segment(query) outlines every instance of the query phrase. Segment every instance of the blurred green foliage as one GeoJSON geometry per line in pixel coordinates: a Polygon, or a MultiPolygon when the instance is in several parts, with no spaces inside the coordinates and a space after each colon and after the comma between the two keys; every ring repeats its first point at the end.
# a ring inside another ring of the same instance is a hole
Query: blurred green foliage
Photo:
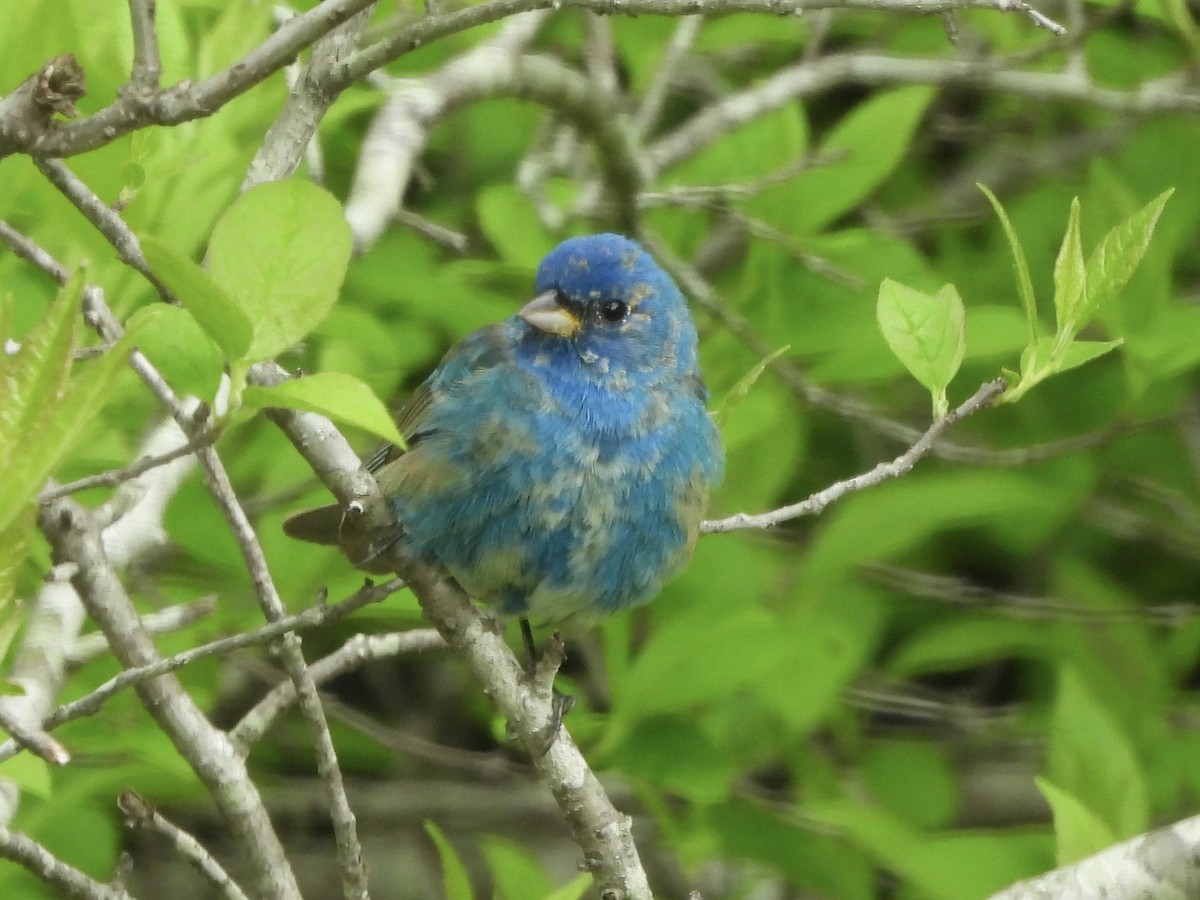
{"type": "MultiPolygon", "coordinates": [[[[722,419],[729,473],[711,515],[770,510],[897,456],[930,421],[929,392],[906,372],[875,319],[883,280],[950,311],[955,338],[922,380],[952,408],[1004,370],[1038,371],[1030,335],[1067,334],[1110,352],[1075,369],[1066,357],[1037,388],[961,422],[914,472],[771,532],[705,536],[689,569],[652,604],[577,638],[563,683],[582,699],[567,723],[589,759],[637,818],[641,851],[662,896],[744,896],[773,883],[789,896],[971,899],[1195,810],[1200,801],[1200,678],[1198,425],[1200,178],[1195,115],[1129,116],[1088,103],[959,83],[939,88],[833,79],[827,89],[777,104],[713,139],[697,140],[648,185],[642,226],[711,281],[725,313],[697,309],[704,368],[714,398],[724,398],[773,349],[788,347],[722,419]],[[1090,307],[1083,298],[1107,278],[1091,249],[1150,209],[1158,226],[1128,284],[1090,307]],[[1007,211],[1008,232],[975,183],[987,183],[1007,211]],[[1014,235],[1029,275],[1014,275],[1014,235]]],[[[157,306],[154,292],[22,157],[1,161],[0,216],[99,286],[176,388],[212,399],[219,370],[277,352],[285,366],[355,377],[386,398],[402,399],[456,338],[513,312],[527,296],[536,259],[566,233],[604,229],[604,217],[572,218],[587,160],[555,170],[544,195],[566,222],[549,221],[513,177],[547,125],[543,109],[502,96],[457,107],[435,128],[405,208],[468,239],[462,255],[399,223],[349,263],[337,306],[281,319],[278,295],[311,286],[310,275],[258,248],[307,225],[308,201],[218,225],[286,92],[275,76],[203,120],[137,132],[67,163],[142,236],[155,267],[177,265],[185,310],[157,306]],[[204,256],[262,263],[259,273],[215,264],[209,275],[255,324],[274,316],[281,328],[248,336],[213,303],[188,304],[204,256]]],[[[653,144],[718,99],[813,58],[860,51],[938,63],[973,50],[1027,63],[1028,78],[1061,71],[1069,52],[1021,17],[978,10],[957,15],[957,48],[938,19],[863,12],[781,18],[736,14],[704,21],[648,138],[653,144]]],[[[523,787],[492,710],[453,658],[432,654],[379,666],[336,686],[335,739],[348,774],[373,789],[451,779],[469,798],[482,781],[523,787]]],[[[194,777],[128,692],[56,732],[79,762],[49,775],[20,756],[0,768],[26,790],[16,825],[102,881],[126,843],[113,799],[130,786],[220,843],[194,777]]],[[[448,896],[578,896],[529,812],[459,818],[434,807],[363,827],[429,858],[448,896]]],[[[260,417],[233,420],[218,447],[255,519],[282,597],[299,610],[324,586],[337,599],[362,583],[339,556],[287,542],[278,528],[283,515],[326,498],[286,439],[260,417]]],[[[164,654],[261,624],[238,550],[196,477],[166,510],[170,551],[140,565],[131,583],[146,610],[218,593],[216,614],[158,642],[164,654]]],[[[132,51],[124,7],[44,0],[8,9],[0,89],[7,92],[53,54],[73,51],[88,74],[85,114],[109,102],[128,74],[132,51]]],[[[1185,5],[1138,4],[1135,12],[1092,3],[1078,50],[1098,89],[1133,90],[1194,60],[1197,33],[1185,5]]],[[[266,6],[186,0],[157,5],[166,83],[213,74],[270,34],[266,6]]],[[[73,421],[79,436],[42,449],[32,433],[3,432],[66,480],[127,463],[156,408],[132,375],[113,373],[94,419],[73,421]]],[[[24,260],[1,252],[2,317],[16,340],[54,342],[56,286],[24,260]]],[[[182,681],[219,723],[231,724],[263,690],[264,652],[190,665],[182,681]]],[[[380,90],[358,83],[341,96],[321,126],[328,193],[344,199],[380,90]]],[[[656,79],[677,21],[645,17],[607,21],[623,90],[635,105],[656,79]]],[[[304,730],[285,718],[251,756],[267,793],[313,776],[304,730]]],[[[353,633],[419,626],[415,601],[402,594],[304,642],[312,659],[353,633]]],[[[0,558],[0,582],[31,598],[49,561],[27,515],[0,558]]],[[[388,67],[391,75],[419,78],[496,31],[491,25],[419,48],[388,67]]],[[[533,46],[583,67],[590,26],[580,12],[553,15],[533,46]]],[[[404,880],[367,846],[379,897],[422,897],[421,880],[404,880]]],[[[117,670],[105,656],[72,673],[62,699],[78,697],[117,670]]],[[[22,870],[0,868],[0,897],[48,897],[22,870]]],[[[319,382],[301,408],[334,411],[319,382]]],[[[393,28],[390,6],[376,12],[371,35],[393,28]]],[[[41,487],[21,482],[25,504],[41,487]]],[[[377,438],[355,433],[365,453],[377,438]]]]}

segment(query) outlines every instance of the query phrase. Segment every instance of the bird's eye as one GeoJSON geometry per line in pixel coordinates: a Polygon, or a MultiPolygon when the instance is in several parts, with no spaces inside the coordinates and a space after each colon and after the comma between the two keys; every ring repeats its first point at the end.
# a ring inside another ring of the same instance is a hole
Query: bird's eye
{"type": "Polygon", "coordinates": [[[610,323],[615,323],[624,319],[628,312],[628,305],[623,301],[614,299],[605,301],[600,305],[599,310],[600,316],[606,321],[610,323]]]}

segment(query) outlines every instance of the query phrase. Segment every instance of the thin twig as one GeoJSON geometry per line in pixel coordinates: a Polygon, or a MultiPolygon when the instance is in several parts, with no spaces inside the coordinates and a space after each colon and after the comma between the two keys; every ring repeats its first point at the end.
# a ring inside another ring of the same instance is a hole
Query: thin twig
{"type": "Polygon", "coordinates": [[[831,503],[852,492],[876,485],[886,480],[905,474],[922,458],[927,455],[943,432],[958,421],[987,406],[1004,391],[1006,384],[1002,378],[983,383],[972,397],[933,424],[910,448],[890,462],[881,463],[866,473],[838,482],[800,502],[761,514],[740,513],[723,519],[705,521],[701,526],[701,533],[719,533],[745,529],[764,529],[801,516],[819,513],[831,503]]]}
{"type": "Polygon", "coordinates": [[[179,854],[196,868],[209,883],[215,887],[226,900],[248,900],[247,896],[225,870],[195,837],[170,821],[135,791],[126,789],[118,798],[117,805],[124,816],[126,827],[153,830],[166,837],[179,854]]]}
{"type": "MultiPolygon", "coordinates": [[[[444,639],[433,629],[419,629],[375,635],[357,634],[347,640],[340,648],[308,666],[315,684],[321,685],[371,661],[445,646],[444,639]]],[[[291,681],[283,680],[265,696],[228,732],[231,740],[244,752],[261,738],[281,713],[297,701],[296,687],[291,681]]]]}
{"type": "Polygon", "coordinates": [[[1109,607],[1086,606],[1081,603],[1004,591],[972,583],[966,579],[923,572],[885,564],[868,564],[861,568],[867,578],[908,595],[942,602],[969,609],[982,610],[1014,618],[1065,621],[1141,621],[1171,627],[1179,627],[1195,619],[1200,613],[1194,606],[1184,603],[1166,605],[1109,607]]]}
{"type": "MultiPolygon", "coordinates": [[[[705,0],[486,0],[481,3],[439,15],[424,17],[353,55],[335,74],[336,84],[341,87],[361,78],[416,47],[424,46],[440,38],[524,12],[534,10],[566,8],[584,9],[602,15],[647,15],[680,16],[702,14],[707,11],[705,0]]],[[[1029,15],[1030,8],[1021,0],[722,0],[720,13],[753,12],[783,16],[794,16],[821,9],[873,10],[923,14],[937,14],[947,10],[968,9],[988,9],[1005,12],[1014,11],[1029,15]]],[[[1053,21],[1039,14],[1039,18],[1048,23],[1053,21]]]]}
{"type": "Polygon", "coordinates": [[[43,158],[67,157],[97,149],[130,132],[151,125],[171,125],[206,117],[220,110],[229,100],[242,94],[281,69],[317,39],[372,4],[376,0],[326,0],[291,19],[239,59],[213,75],[196,82],[185,81],[161,90],[125,92],[109,105],[91,115],[66,123],[41,118],[31,101],[11,104],[9,95],[0,99],[0,157],[20,151],[43,158]]]}
{"type": "Polygon", "coordinates": [[[14,861],[51,886],[58,889],[63,895],[82,900],[135,900],[127,891],[114,889],[93,879],[84,873],[59,859],[43,846],[22,833],[0,826],[0,857],[14,861]]]}
{"type": "MultiPolygon", "coordinates": [[[[366,900],[369,894],[355,817],[348,801],[332,738],[314,681],[307,668],[299,636],[293,631],[286,631],[280,636],[278,647],[284,666],[298,693],[300,708],[313,743],[318,773],[326,790],[342,876],[344,894],[347,899],[366,900]]],[[[197,451],[205,482],[241,552],[252,581],[261,610],[270,623],[285,619],[285,608],[275,586],[257,535],[237,497],[221,460],[212,446],[197,451]]]]}
{"type": "Polygon", "coordinates": [[[123,467],[84,477],[68,483],[45,489],[38,495],[38,502],[44,504],[76,492],[98,487],[110,487],[118,485],[150,470],[167,464],[195,452],[199,448],[211,445],[217,437],[217,432],[211,429],[206,429],[175,449],[159,455],[143,457],[123,467]]]}
{"type": "Polygon", "coordinates": [[[60,160],[36,158],[32,160],[39,170],[84,216],[112,245],[121,261],[138,271],[155,289],[163,300],[174,302],[168,290],[150,269],[142,252],[137,238],[118,213],[105,203],[60,160]]]}
{"type": "Polygon", "coordinates": [[[4,708],[0,706],[0,729],[8,733],[13,742],[52,764],[61,766],[67,764],[71,758],[69,751],[55,739],[41,729],[27,726],[4,708]]]}
{"type": "MultiPolygon", "coordinates": [[[[403,587],[402,579],[393,579],[381,585],[367,585],[340,603],[331,605],[317,604],[298,613],[260,627],[255,630],[215,640],[141,666],[130,667],[95,688],[83,697],[57,707],[41,723],[49,731],[68,721],[97,713],[106,701],[118,693],[143,682],[175,671],[201,659],[224,655],[242,648],[265,644],[288,632],[316,628],[337,620],[367,605],[381,600],[403,587]]],[[[13,741],[0,744],[0,761],[7,759],[20,750],[13,741]]]]}
{"type": "MultiPolygon", "coordinates": [[[[211,615],[217,607],[217,594],[212,594],[188,603],[170,606],[142,616],[142,626],[151,635],[173,633],[211,615]]],[[[93,632],[82,636],[66,651],[65,658],[68,666],[76,668],[111,651],[102,633],[93,632]]]]}
{"type": "Polygon", "coordinates": [[[997,7],[1002,10],[1011,9],[1019,12],[1039,27],[1045,29],[1058,36],[1067,35],[1067,28],[1059,23],[1051,19],[1023,0],[1008,0],[1008,3],[1002,2],[997,7]]]}
{"type": "Polygon", "coordinates": [[[635,131],[639,139],[644,139],[657,123],[679,67],[694,43],[704,21],[704,16],[683,16],[678,22],[663,51],[663,55],[643,96],[634,118],[635,131]]]}
{"type": "Polygon", "coordinates": [[[1016,70],[1000,63],[981,63],[971,59],[923,59],[854,52],[831,55],[783,69],[747,88],[727,95],[702,110],[647,149],[650,171],[658,173],[680,163],[736,128],[790,102],[850,84],[873,86],[923,84],[935,86],[961,85],[984,91],[1005,92],[1043,101],[1071,101],[1126,115],[1146,115],[1175,111],[1200,111],[1200,96],[1187,90],[1182,80],[1169,76],[1126,91],[1097,86],[1082,74],[1016,70]]]}
{"type": "MultiPolygon", "coordinates": [[[[173,675],[169,674],[135,684],[140,701],[211,795],[229,827],[233,841],[253,878],[255,895],[268,900],[299,900],[301,895],[292,870],[255,785],[244,764],[222,731],[213,726],[173,675]]],[[[100,534],[88,512],[67,497],[40,508],[38,522],[59,560],[74,564],[72,582],[89,613],[105,633],[121,665],[131,668],[156,663],[160,658],[151,638],[143,629],[134,606],[104,552],[100,534]]]]}
{"type": "Polygon", "coordinates": [[[135,89],[154,89],[158,87],[161,75],[161,65],[155,25],[156,9],[156,0],[129,0],[129,5],[134,47],[134,54],[129,85],[135,89]]]}

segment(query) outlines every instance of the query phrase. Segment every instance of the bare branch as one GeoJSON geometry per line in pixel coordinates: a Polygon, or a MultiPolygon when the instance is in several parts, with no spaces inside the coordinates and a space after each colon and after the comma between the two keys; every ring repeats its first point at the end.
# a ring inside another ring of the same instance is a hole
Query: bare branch
{"type": "Polygon", "coordinates": [[[933,424],[910,448],[890,462],[881,463],[866,473],[838,482],[800,502],[765,513],[754,515],[742,513],[722,519],[705,521],[701,526],[701,533],[718,533],[744,529],[759,529],[768,528],[800,516],[817,514],[831,503],[852,492],[877,485],[885,480],[905,474],[922,458],[927,455],[943,432],[958,421],[987,406],[1004,391],[1006,385],[1003,379],[997,379],[983,384],[972,397],[933,424]]]}
{"type": "Polygon", "coordinates": [[[1200,853],[1200,815],[1141,835],[1073,864],[1016,884],[992,895],[988,900],[1035,900],[1052,897],[1056,900],[1088,900],[1100,896],[1115,900],[1133,900],[1144,897],[1195,897],[1200,890],[1200,875],[1194,862],[1200,853]]]}
{"type": "Polygon", "coordinates": [[[168,290],[151,271],[143,255],[137,238],[118,213],[100,200],[98,196],[59,160],[34,158],[34,163],[46,178],[59,189],[109,242],[115,250],[120,260],[136,270],[152,285],[163,299],[168,301],[172,299],[168,290]]]}
{"type": "Polygon", "coordinates": [[[448,61],[445,65],[422,79],[400,82],[389,94],[364,136],[351,190],[346,202],[345,215],[360,250],[374,244],[398,211],[415,166],[435,123],[455,106],[475,98],[505,91],[511,82],[516,59],[523,52],[545,20],[545,12],[515,16],[504,24],[496,35],[448,61]]]}
{"type": "Polygon", "coordinates": [[[161,76],[161,65],[155,25],[156,9],[156,0],[129,0],[129,5],[134,48],[134,56],[129,85],[132,89],[157,89],[161,76]]]}
{"type": "MultiPolygon", "coordinates": [[[[98,712],[105,702],[119,692],[140,683],[175,671],[201,659],[224,655],[242,648],[269,643],[285,633],[319,627],[339,619],[367,605],[381,600],[403,587],[402,579],[393,579],[381,585],[367,585],[340,603],[332,605],[322,603],[249,632],[215,640],[141,666],[126,668],[82,697],[58,707],[43,718],[42,727],[52,729],[66,722],[98,712]]],[[[0,743],[0,761],[9,758],[20,749],[14,741],[0,743]]],[[[150,631],[145,618],[141,622],[150,631]]]]}
{"type": "MultiPolygon", "coordinates": [[[[314,681],[307,668],[298,634],[289,631],[281,635],[278,646],[285,668],[297,691],[301,710],[313,742],[318,773],[327,790],[345,897],[366,899],[369,894],[355,817],[348,801],[332,738],[314,681]]],[[[223,465],[214,448],[206,447],[197,452],[207,485],[240,549],[253,583],[260,607],[269,622],[276,622],[285,617],[285,609],[276,589],[256,533],[237,498],[223,465]]]]}
{"type": "MultiPolygon", "coordinates": [[[[175,678],[168,674],[136,684],[135,688],[145,709],[151,714],[215,800],[254,879],[255,894],[259,897],[298,900],[301,892],[257,790],[245,766],[224,733],[212,725],[175,678]]],[[[105,553],[99,533],[87,512],[67,497],[40,508],[39,526],[50,541],[57,559],[74,564],[73,584],[89,613],[105,633],[114,653],[126,668],[156,663],[160,658],[105,553]]]]}
{"type": "Polygon", "coordinates": [[[19,90],[0,101],[0,157],[21,151],[42,158],[63,158],[96,149],[131,131],[151,125],[169,125],[209,116],[234,97],[240,95],[284,67],[306,47],[371,4],[375,0],[325,0],[313,8],[293,18],[240,59],[223,70],[196,83],[185,81],[167,89],[128,91],[106,107],[89,116],[70,123],[54,123],[19,90]]]}
{"type": "Polygon", "coordinates": [[[635,117],[635,127],[638,138],[643,140],[657,122],[680,64],[694,43],[704,21],[703,16],[683,16],[678,22],[663,52],[663,57],[644,93],[635,117]]]}
{"type": "Polygon", "coordinates": [[[286,102],[273,122],[249,167],[241,185],[242,192],[257,184],[286,177],[296,170],[307,148],[315,147],[317,125],[341,90],[327,88],[327,73],[353,51],[369,16],[371,3],[314,43],[309,62],[291,81],[286,102]]]}
{"type": "Polygon", "coordinates": [[[0,729],[8,733],[14,742],[50,763],[56,765],[65,765],[72,757],[65,747],[48,734],[39,728],[26,726],[19,718],[4,707],[0,705],[0,729]]]}
{"type": "Polygon", "coordinates": [[[496,624],[478,611],[452,578],[416,560],[397,560],[426,615],[454,651],[465,660],[505,719],[512,734],[526,746],[540,781],[550,789],[571,829],[600,895],[645,900],[652,896],[632,835],[632,820],[615,808],[566,729],[560,725],[556,734],[551,691],[556,662],[553,645],[547,647],[537,673],[531,678],[509,648],[496,624]]]}
{"type": "Polygon", "coordinates": [[[144,456],[126,466],[78,479],[72,482],[45,489],[38,496],[38,503],[46,503],[77,492],[98,487],[112,487],[132,479],[144,473],[194,453],[199,448],[211,445],[218,435],[212,429],[206,429],[193,438],[172,450],[153,456],[144,456]]]}
{"type": "Polygon", "coordinates": [[[226,900],[248,900],[245,894],[224,869],[196,838],[167,819],[135,791],[126,789],[117,800],[118,807],[124,816],[126,827],[153,830],[165,836],[180,855],[194,866],[209,883],[213,885],[226,900]]]}
{"type": "Polygon", "coordinates": [[[805,98],[848,83],[875,86],[912,84],[967,86],[997,92],[1009,92],[1030,98],[1081,103],[1124,115],[1148,115],[1173,111],[1200,112],[1200,97],[1175,76],[1145,83],[1135,90],[1123,91],[1097,86],[1083,74],[1072,72],[1017,71],[997,64],[957,58],[935,59],[896,57],[865,53],[848,53],[827,56],[786,68],[744,90],[725,96],[652,145],[649,154],[652,171],[660,172],[689,157],[725,133],[796,98],[805,98]]]}
{"type": "MultiPolygon", "coordinates": [[[[323,684],[371,661],[446,646],[442,637],[432,628],[373,635],[357,634],[350,638],[336,651],[309,665],[309,671],[316,685],[323,684]]],[[[255,705],[229,732],[230,739],[245,751],[262,737],[281,713],[296,702],[297,696],[294,683],[283,680],[255,705]]]]}
{"type": "Polygon", "coordinates": [[[21,833],[0,826],[0,857],[12,860],[67,896],[84,900],[134,900],[125,890],[115,890],[91,878],[81,871],[61,861],[40,844],[21,833]]]}
{"type": "MultiPolygon", "coordinates": [[[[444,14],[427,16],[353,55],[334,74],[335,85],[343,87],[415,48],[452,34],[528,11],[565,8],[585,9],[600,15],[644,15],[685,16],[705,13],[708,9],[704,0],[487,0],[479,4],[444,14]]],[[[723,0],[720,13],[755,12],[781,16],[795,16],[819,9],[861,10],[865,9],[914,14],[938,14],[945,11],[963,9],[987,9],[1004,12],[1015,11],[1029,16],[1031,8],[1021,0],[723,0]]],[[[1039,14],[1037,24],[1052,21],[1039,14]]]]}
{"type": "MultiPolygon", "coordinates": [[[[174,605],[142,616],[142,625],[150,635],[157,635],[175,632],[211,615],[216,609],[217,595],[213,594],[185,604],[174,605]]],[[[102,633],[94,632],[82,636],[69,647],[65,654],[68,666],[75,668],[109,652],[109,646],[102,633]]]]}

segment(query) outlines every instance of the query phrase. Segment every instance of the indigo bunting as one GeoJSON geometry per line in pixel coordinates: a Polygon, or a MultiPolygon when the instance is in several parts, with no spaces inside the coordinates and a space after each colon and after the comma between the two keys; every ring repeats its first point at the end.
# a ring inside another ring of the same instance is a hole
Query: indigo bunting
{"type": "MultiPolygon", "coordinates": [[[[690,559],[710,490],[720,478],[723,460],[718,434],[705,408],[707,393],[698,369],[696,334],[685,301],[672,280],[637,243],[613,233],[564,240],[543,259],[537,271],[534,298],[510,318],[472,333],[451,349],[402,410],[397,422],[409,448],[388,447],[369,462],[398,524],[392,539],[402,542],[404,551],[444,567],[470,596],[501,613],[552,623],[587,621],[648,600],[690,559]]],[[[284,526],[294,538],[336,544],[342,515],[337,506],[295,515],[284,526]]],[[[341,543],[356,564],[371,569],[372,559],[354,559],[343,532],[341,543]]]]}

